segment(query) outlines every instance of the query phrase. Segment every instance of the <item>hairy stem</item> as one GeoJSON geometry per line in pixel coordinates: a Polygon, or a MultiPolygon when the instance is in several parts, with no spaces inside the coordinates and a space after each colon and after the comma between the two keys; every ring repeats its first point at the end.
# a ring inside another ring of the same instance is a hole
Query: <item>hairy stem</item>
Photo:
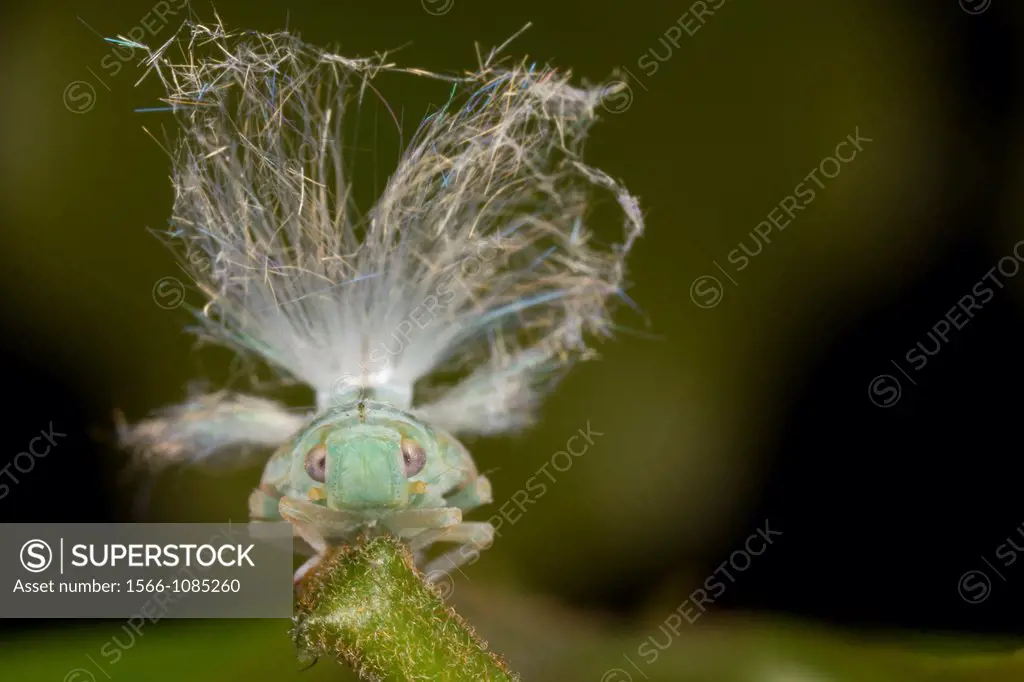
{"type": "Polygon", "coordinates": [[[347,662],[365,680],[414,680],[512,682],[518,678],[456,612],[445,604],[436,591],[425,583],[406,547],[392,537],[379,537],[370,541],[333,550],[300,584],[293,634],[301,655],[307,658],[330,657],[347,662]]]}

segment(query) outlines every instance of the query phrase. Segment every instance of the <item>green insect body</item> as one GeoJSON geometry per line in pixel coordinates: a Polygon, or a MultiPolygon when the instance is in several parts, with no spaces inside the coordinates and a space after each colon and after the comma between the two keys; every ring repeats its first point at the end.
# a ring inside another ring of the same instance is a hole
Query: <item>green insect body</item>
{"type": "Polygon", "coordinates": [[[314,556],[295,573],[298,581],[331,545],[353,542],[358,535],[394,534],[407,541],[421,564],[425,551],[436,542],[453,542],[457,547],[426,563],[423,570],[431,580],[472,559],[493,542],[494,528],[489,522],[463,522],[461,513],[492,501],[490,481],[478,473],[471,455],[456,438],[383,401],[364,395],[348,403],[327,409],[293,438],[278,449],[266,464],[260,485],[250,496],[250,511],[254,520],[290,522],[314,556]]]}

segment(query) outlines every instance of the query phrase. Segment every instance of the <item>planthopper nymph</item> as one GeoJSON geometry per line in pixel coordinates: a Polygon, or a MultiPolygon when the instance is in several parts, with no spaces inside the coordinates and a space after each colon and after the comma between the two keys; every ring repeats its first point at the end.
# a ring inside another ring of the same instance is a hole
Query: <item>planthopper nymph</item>
{"type": "Polygon", "coordinates": [[[297,571],[298,580],[330,543],[352,541],[358,533],[389,532],[408,540],[414,554],[438,541],[456,543],[456,547],[424,566],[428,578],[463,564],[492,543],[493,527],[487,522],[463,522],[461,513],[492,501],[489,479],[477,473],[474,461],[464,446],[447,432],[431,427],[388,402],[360,397],[326,411],[276,452],[267,464],[260,484],[250,498],[250,510],[253,520],[287,520],[314,552],[313,558],[297,571]]]}
{"type": "Polygon", "coordinates": [[[195,286],[191,301],[200,339],[230,348],[256,368],[269,368],[285,383],[307,385],[315,396],[315,406],[297,411],[267,398],[231,390],[200,393],[121,429],[121,440],[151,467],[271,454],[248,506],[254,520],[288,520],[312,557],[298,570],[297,580],[329,546],[379,532],[403,537],[431,578],[473,558],[494,540],[491,524],[462,518],[494,497],[461,439],[518,430],[533,422],[540,399],[575,361],[593,356],[587,340],[612,335],[611,304],[625,301],[625,260],[644,227],[637,201],[617,180],[582,160],[583,140],[603,110],[602,99],[622,86],[576,87],[567,72],[502,56],[509,43],[478,56],[476,69],[451,76],[398,66],[385,54],[353,59],[309,45],[292,34],[226,30],[219,24],[186,23],[173,38],[154,48],[119,37],[117,41],[145,51],[146,73],[165,87],[164,107],[147,107],[145,116],[172,117],[180,129],[170,149],[175,207],[164,236],[195,286]],[[369,209],[354,200],[351,125],[368,101],[380,102],[402,139],[397,163],[369,209]],[[437,87],[437,97],[411,134],[401,126],[409,111],[383,99],[381,78],[420,79],[437,87]],[[618,223],[611,237],[595,233],[591,222],[618,223]],[[613,220],[593,221],[596,207],[617,214],[613,220]]]}

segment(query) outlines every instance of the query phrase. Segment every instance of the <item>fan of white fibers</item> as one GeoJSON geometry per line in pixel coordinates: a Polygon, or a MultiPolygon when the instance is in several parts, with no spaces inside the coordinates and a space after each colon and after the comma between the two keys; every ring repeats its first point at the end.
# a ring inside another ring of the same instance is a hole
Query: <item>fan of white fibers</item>
{"type": "MultiPolygon", "coordinates": [[[[148,53],[147,72],[160,78],[183,129],[173,155],[174,210],[167,236],[208,301],[200,316],[202,337],[251,355],[315,389],[321,411],[352,390],[371,388],[436,425],[456,432],[495,433],[529,424],[538,399],[569,364],[588,353],[587,338],[610,335],[610,304],[623,296],[625,258],[644,227],[637,201],[616,180],[581,161],[582,144],[608,89],[573,87],[567,72],[499,59],[497,49],[481,59],[477,70],[453,77],[395,66],[385,55],[352,60],[314,47],[287,33],[227,32],[222,26],[188,23],[176,37],[148,53]],[[420,123],[372,210],[360,214],[352,203],[344,122],[366,97],[378,97],[375,79],[389,71],[432,80],[448,99],[420,123]],[[611,198],[622,210],[624,231],[617,243],[603,244],[594,239],[586,224],[594,199],[611,198]],[[412,405],[413,383],[439,370],[462,378],[451,385],[427,385],[428,401],[412,405]]],[[[233,444],[283,442],[303,421],[272,402],[223,393],[199,397],[122,431],[126,443],[159,459],[200,458],[233,444]],[[252,433],[245,422],[267,424],[252,433]]]]}

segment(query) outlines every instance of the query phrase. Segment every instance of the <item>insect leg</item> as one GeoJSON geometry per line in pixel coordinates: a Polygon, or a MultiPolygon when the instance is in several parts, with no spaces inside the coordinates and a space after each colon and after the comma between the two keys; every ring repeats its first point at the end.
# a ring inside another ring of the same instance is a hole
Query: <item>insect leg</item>
{"type": "Polygon", "coordinates": [[[313,550],[314,555],[298,568],[294,576],[294,582],[298,583],[305,575],[311,569],[317,564],[327,549],[328,545],[323,535],[312,521],[299,508],[295,503],[300,501],[285,496],[280,499],[279,506],[279,512],[282,518],[291,523],[294,530],[313,550]]]}
{"type": "Polygon", "coordinates": [[[414,534],[409,531],[418,531],[424,529],[439,529],[457,525],[462,521],[460,509],[453,507],[441,507],[437,508],[417,509],[409,509],[397,512],[385,517],[381,521],[385,527],[400,537],[407,538],[414,534]]]}
{"type": "Polygon", "coordinates": [[[307,543],[315,554],[295,572],[294,581],[299,582],[305,574],[317,564],[327,549],[331,540],[347,540],[364,524],[364,520],[337,510],[331,510],[298,498],[285,496],[280,499],[279,510],[281,517],[291,523],[297,534],[307,543]]]}
{"type": "Polygon", "coordinates": [[[469,484],[450,495],[445,500],[447,504],[460,508],[464,512],[468,511],[480,506],[493,502],[491,482],[484,476],[480,475],[475,477],[469,484]]]}
{"type": "Polygon", "coordinates": [[[270,486],[262,484],[258,488],[254,489],[249,498],[249,504],[250,518],[254,521],[279,521],[283,519],[279,511],[279,506],[280,494],[270,486]]]}
{"type": "Polygon", "coordinates": [[[478,557],[480,551],[488,548],[493,544],[494,528],[489,522],[467,522],[446,529],[434,539],[435,541],[456,542],[460,545],[428,563],[423,570],[427,574],[428,580],[432,582],[463,564],[478,557]]]}
{"type": "MultiPolygon", "coordinates": [[[[279,501],[279,512],[282,517],[293,524],[303,539],[307,539],[303,532],[314,533],[325,544],[336,540],[347,541],[366,523],[364,518],[341,511],[330,509],[299,498],[284,496],[279,501]],[[299,531],[300,527],[304,527],[306,531],[299,531]]],[[[310,544],[317,550],[317,545],[310,544]]]]}
{"type": "Polygon", "coordinates": [[[296,571],[293,578],[294,583],[299,583],[306,574],[319,563],[322,556],[321,554],[315,554],[303,563],[296,571]]]}

